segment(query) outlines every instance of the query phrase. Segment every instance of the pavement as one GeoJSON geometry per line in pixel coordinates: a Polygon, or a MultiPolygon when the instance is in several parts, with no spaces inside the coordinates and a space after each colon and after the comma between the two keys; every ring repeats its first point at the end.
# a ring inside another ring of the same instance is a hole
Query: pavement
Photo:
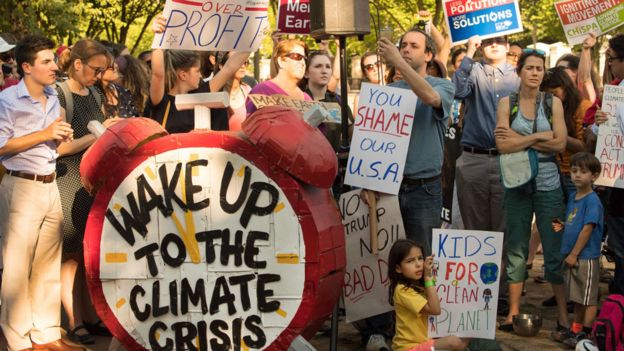
{"type": "MultiPolygon", "coordinates": [[[[527,294],[522,299],[522,305],[521,312],[526,313],[535,313],[541,315],[543,320],[543,325],[538,335],[534,337],[523,337],[510,333],[496,331],[496,340],[504,351],[532,351],[569,350],[559,343],[550,340],[549,336],[551,331],[555,329],[556,323],[556,307],[542,307],[540,302],[552,296],[552,292],[548,284],[538,284],[532,279],[539,274],[543,261],[543,257],[539,255],[535,258],[533,270],[529,272],[530,277],[527,281],[527,294]]],[[[339,326],[337,350],[363,351],[364,347],[360,343],[360,336],[358,332],[351,324],[345,323],[342,317],[339,326]]],[[[318,333],[310,342],[318,351],[328,351],[330,347],[330,336],[318,333]]],[[[108,337],[96,337],[96,344],[87,346],[89,351],[108,351],[112,339],[108,337]]],[[[600,295],[602,301],[608,294],[607,283],[600,283],[600,295]]],[[[6,341],[0,332],[0,350],[6,350],[6,341]]],[[[613,275],[614,265],[603,260],[606,269],[613,275]]],[[[114,351],[124,350],[123,347],[114,351]]]]}

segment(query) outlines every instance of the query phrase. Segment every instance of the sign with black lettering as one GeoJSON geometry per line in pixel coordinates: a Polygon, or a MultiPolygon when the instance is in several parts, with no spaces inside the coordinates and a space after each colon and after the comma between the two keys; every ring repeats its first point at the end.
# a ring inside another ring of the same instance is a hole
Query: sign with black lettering
{"type": "Polygon", "coordinates": [[[370,224],[369,207],[360,199],[361,188],[342,195],[339,200],[339,205],[343,220],[344,231],[346,236],[347,260],[347,266],[344,279],[343,294],[347,322],[351,322],[393,310],[388,301],[388,288],[389,284],[387,260],[390,249],[397,240],[406,238],[397,196],[383,194],[377,202],[377,213],[378,229],[377,233],[378,243],[378,254],[373,256],[370,241],[370,224]]]}
{"type": "Polygon", "coordinates": [[[344,262],[344,241],[340,242],[341,230],[338,213],[327,189],[308,187],[311,193],[285,172],[276,167],[251,144],[236,136],[211,132],[166,136],[141,146],[129,157],[120,159],[117,167],[98,191],[88,223],[85,238],[85,256],[90,292],[98,314],[117,338],[129,349],[174,350],[285,350],[296,335],[312,336],[329,313],[331,305],[311,308],[322,301],[333,301],[338,297],[344,262]],[[343,250],[333,251],[336,244],[343,250]]]}
{"type": "Polygon", "coordinates": [[[246,52],[258,50],[262,40],[268,33],[268,0],[179,0],[167,0],[163,13],[167,19],[166,25],[163,33],[155,34],[152,48],[173,49],[229,51],[233,50],[246,52]]]}

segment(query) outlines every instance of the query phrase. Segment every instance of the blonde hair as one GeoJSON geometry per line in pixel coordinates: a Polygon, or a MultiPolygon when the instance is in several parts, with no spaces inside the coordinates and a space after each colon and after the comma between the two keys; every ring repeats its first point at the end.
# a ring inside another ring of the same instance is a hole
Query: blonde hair
{"type": "Polygon", "coordinates": [[[86,38],[78,41],[73,46],[66,49],[62,52],[59,58],[58,65],[61,70],[67,74],[70,78],[74,78],[75,71],[73,63],[79,58],[83,63],[87,63],[91,58],[98,55],[102,55],[106,56],[108,62],[107,65],[110,65],[111,60],[111,56],[104,45],[95,40],[86,38]]]}
{"type": "Polygon", "coordinates": [[[272,63],[277,72],[279,72],[280,68],[278,61],[279,58],[283,57],[289,53],[297,46],[302,47],[306,56],[307,56],[308,50],[307,45],[303,41],[296,39],[287,39],[281,41],[274,46],[272,57],[272,63]]]}

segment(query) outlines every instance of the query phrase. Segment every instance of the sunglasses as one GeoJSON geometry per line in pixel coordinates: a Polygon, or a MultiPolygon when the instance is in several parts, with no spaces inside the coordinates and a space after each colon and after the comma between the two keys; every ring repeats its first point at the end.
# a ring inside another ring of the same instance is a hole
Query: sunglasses
{"type": "Polygon", "coordinates": [[[495,38],[492,38],[483,40],[481,44],[482,47],[492,45],[495,43],[498,45],[503,45],[507,44],[507,40],[504,38],[499,37],[495,38]]]}
{"type": "Polygon", "coordinates": [[[90,65],[85,63],[85,65],[94,70],[96,76],[103,74],[108,68],[96,67],[94,67],[90,65]]]}
{"type": "Polygon", "coordinates": [[[301,54],[292,52],[294,53],[289,53],[283,56],[286,57],[287,57],[295,61],[303,61],[301,60],[307,61],[307,57],[301,54]]]}
{"type": "Polygon", "coordinates": [[[539,49],[527,48],[528,49],[523,49],[522,53],[523,52],[525,54],[535,54],[539,55],[544,56],[546,55],[545,51],[539,49]]]}
{"type": "Polygon", "coordinates": [[[365,70],[369,72],[373,70],[375,68],[379,68],[379,61],[377,61],[377,62],[369,64],[364,65],[365,70]]]}

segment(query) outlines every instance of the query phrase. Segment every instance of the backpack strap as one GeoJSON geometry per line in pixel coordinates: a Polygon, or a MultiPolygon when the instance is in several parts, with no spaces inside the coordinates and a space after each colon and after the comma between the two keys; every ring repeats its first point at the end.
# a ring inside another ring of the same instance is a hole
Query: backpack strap
{"type": "Polygon", "coordinates": [[[509,126],[511,127],[512,124],[518,113],[519,108],[518,101],[518,93],[514,92],[509,95],[509,126]]]}
{"type": "Polygon", "coordinates": [[[544,95],[542,102],[544,113],[548,120],[550,124],[552,130],[552,112],[553,98],[553,94],[549,92],[545,92],[544,95]]]}
{"type": "Polygon", "coordinates": [[[73,116],[73,109],[74,105],[73,100],[73,96],[70,88],[68,84],[67,80],[64,81],[60,83],[57,83],[57,87],[60,87],[61,91],[63,94],[65,100],[66,122],[70,124],[72,120],[73,116]]]}
{"type": "Polygon", "coordinates": [[[98,107],[101,107],[102,105],[102,96],[99,90],[94,86],[90,86],[86,87],[88,88],[91,94],[95,97],[98,107]]]}

